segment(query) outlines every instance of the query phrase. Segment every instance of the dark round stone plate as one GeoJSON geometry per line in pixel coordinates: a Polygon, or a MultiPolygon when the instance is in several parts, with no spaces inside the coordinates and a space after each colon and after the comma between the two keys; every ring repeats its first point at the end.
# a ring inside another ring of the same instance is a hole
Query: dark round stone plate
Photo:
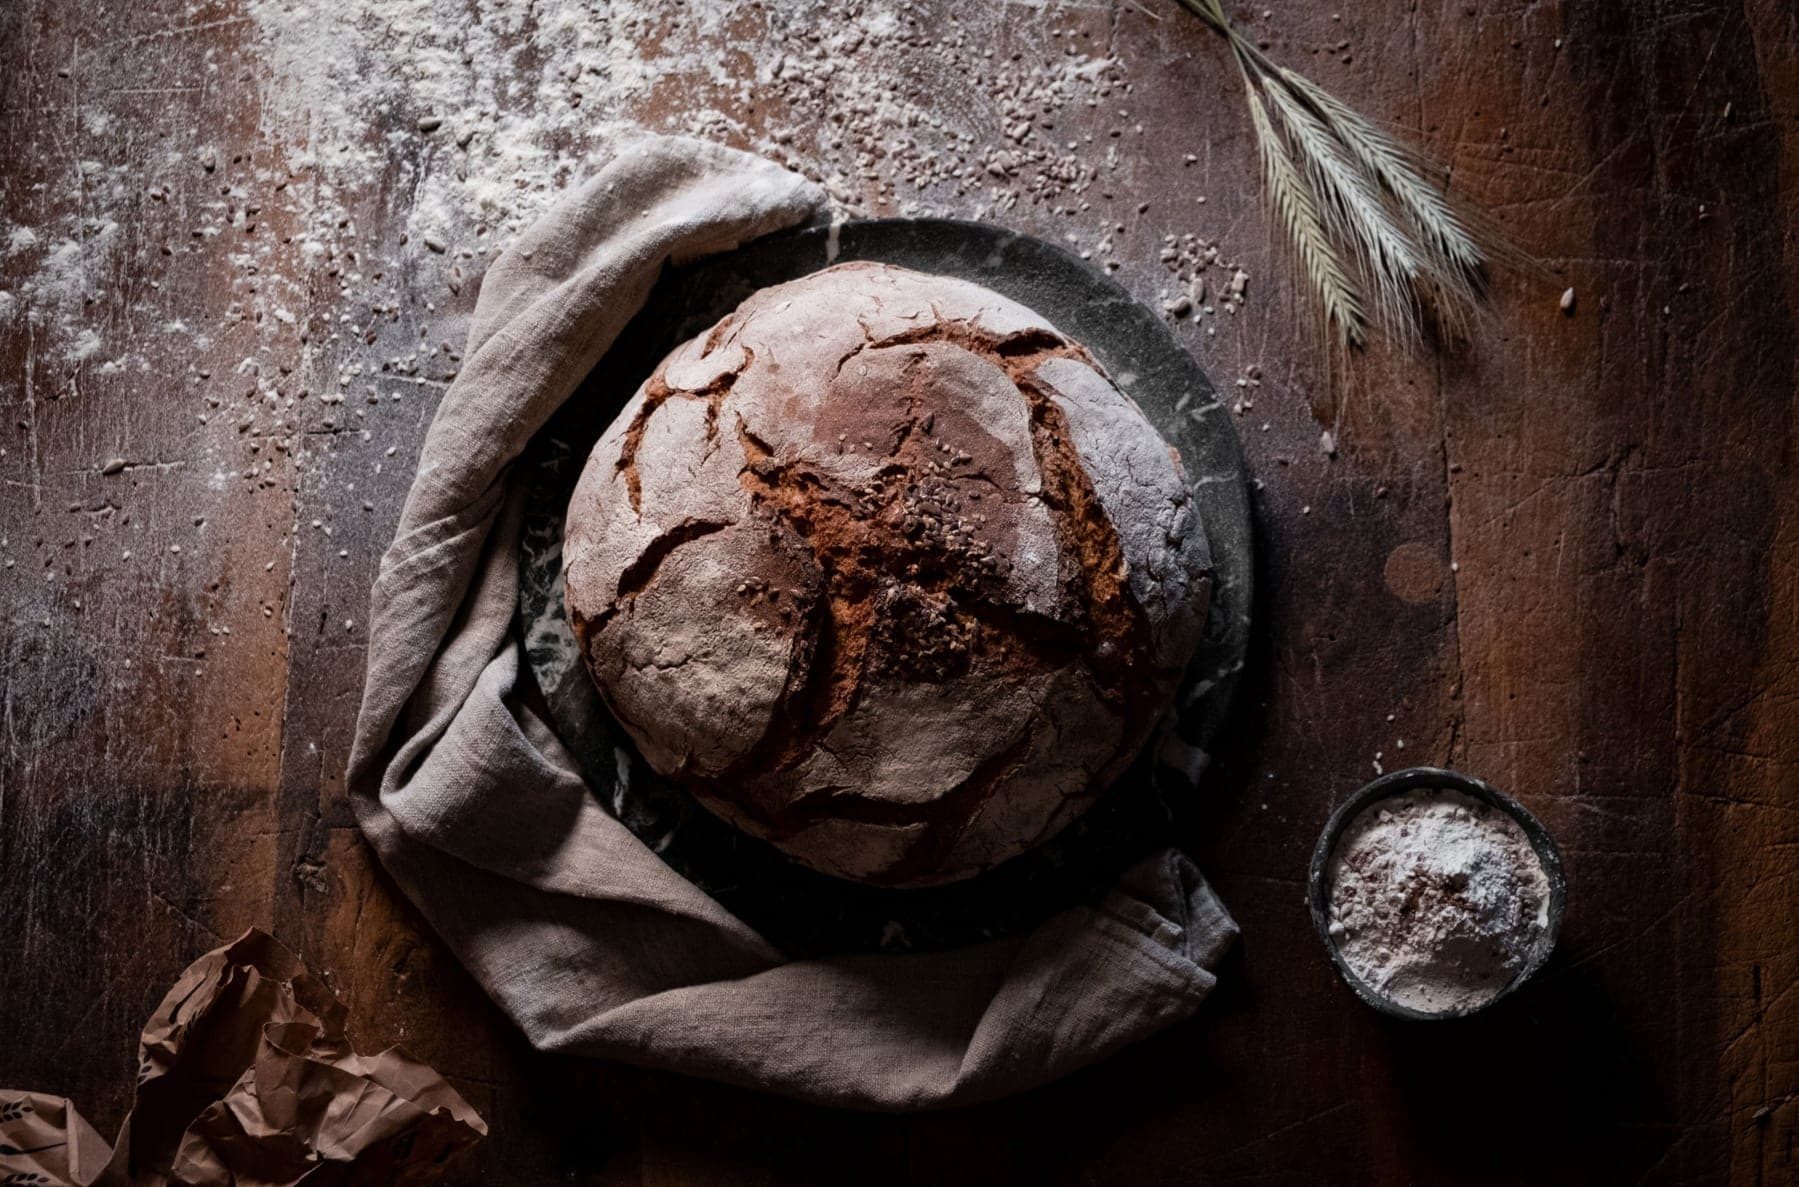
{"type": "Polygon", "coordinates": [[[1097,897],[1125,865],[1166,842],[1172,813],[1192,796],[1236,684],[1250,632],[1252,534],[1245,462],[1231,422],[1209,380],[1163,322],[1103,274],[1057,246],[986,224],[944,220],[879,220],[789,231],[665,272],[644,310],[520,460],[520,475],[528,488],[519,612],[529,668],[548,705],[550,718],[604,804],[660,857],[791,955],[940,948],[1025,930],[1055,910],[1097,897]],[[712,325],[757,289],[858,258],[975,281],[1033,308],[1090,350],[1182,456],[1211,543],[1215,583],[1206,638],[1187,674],[1171,718],[1129,772],[1090,812],[1047,844],[967,882],[920,890],[873,889],[814,873],[718,819],[648,768],[604,705],[584,670],[562,606],[561,547],[566,506],[591,446],[668,350],[712,325]]]}

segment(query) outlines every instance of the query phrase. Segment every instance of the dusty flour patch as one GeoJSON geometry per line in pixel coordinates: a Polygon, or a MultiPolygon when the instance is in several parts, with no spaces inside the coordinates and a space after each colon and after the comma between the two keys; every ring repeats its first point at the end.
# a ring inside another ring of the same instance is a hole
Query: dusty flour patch
{"type": "Polygon", "coordinates": [[[488,0],[351,0],[347,3],[252,0],[248,7],[267,57],[273,94],[269,118],[304,136],[321,166],[341,180],[382,175],[400,155],[418,160],[409,224],[414,231],[458,234],[470,222],[515,232],[622,131],[644,125],[746,142],[819,179],[851,212],[928,213],[948,198],[976,217],[1033,201],[1085,209],[1084,193],[1121,162],[1121,139],[1059,133],[1058,117],[1073,104],[1092,108],[1130,95],[1122,65],[1107,50],[1035,13],[1039,47],[999,51],[953,16],[928,26],[910,4],[783,1],[777,3],[673,8],[644,0],[488,0]]]}
{"type": "Polygon", "coordinates": [[[647,0],[246,0],[230,38],[192,47],[180,68],[236,95],[241,123],[170,124],[165,148],[133,155],[128,134],[139,122],[89,87],[76,102],[81,139],[69,174],[35,181],[33,192],[76,185],[80,201],[44,205],[61,213],[21,221],[15,192],[0,230],[0,323],[27,328],[40,358],[63,369],[43,381],[71,389],[78,374],[147,374],[178,350],[209,470],[270,487],[321,443],[377,439],[389,458],[418,436],[432,395],[455,376],[469,296],[491,257],[633,130],[683,131],[760,151],[822,182],[847,216],[938,215],[997,219],[1058,240],[1105,270],[1151,260],[1161,228],[1180,227],[1164,244],[1160,292],[1170,318],[1213,328],[1243,303],[1242,275],[1197,225],[1208,208],[1191,204],[1171,218],[1138,200],[1143,167],[1167,148],[1150,143],[1115,38],[1125,5],[926,12],[905,0],[785,0],[685,7],[647,0]],[[205,311],[155,294],[177,276],[182,294],[207,293],[205,311]]]}
{"type": "Polygon", "coordinates": [[[1063,42],[1061,28],[1033,39],[1048,43],[1031,48],[995,48],[989,35],[971,34],[957,16],[926,26],[911,5],[777,4],[768,11],[757,81],[781,101],[762,147],[791,166],[821,178],[836,200],[854,213],[929,214],[947,200],[978,217],[1032,203],[1046,203],[1055,214],[1089,210],[1086,192],[1119,164],[1118,144],[1089,132],[1075,138],[1060,127],[1071,106],[1093,108],[1130,94],[1122,65],[1103,44],[1063,42]]]}
{"type": "Polygon", "coordinates": [[[92,160],[79,160],[74,167],[74,181],[81,189],[89,211],[70,215],[42,227],[7,225],[0,250],[9,265],[23,272],[23,281],[0,297],[0,316],[16,313],[26,318],[32,327],[57,339],[66,358],[76,362],[98,353],[102,344],[86,313],[107,295],[110,273],[119,258],[122,236],[118,211],[131,192],[130,170],[92,160]]]}
{"type": "MultiPolygon", "coordinates": [[[[631,7],[597,0],[541,4],[491,2],[472,6],[464,0],[352,0],[346,3],[251,0],[248,6],[270,73],[266,117],[281,141],[305,143],[320,170],[338,187],[373,184],[398,165],[409,184],[405,222],[415,237],[448,241],[479,225],[510,233],[522,227],[579,171],[586,156],[619,131],[618,108],[644,91],[653,75],[639,45],[649,40],[649,18],[631,7]]],[[[699,5],[689,35],[699,38],[718,22],[717,9],[699,5]]]]}
{"type": "MultiPolygon", "coordinates": [[[[299,132],[332,187],[372,185],[398,168],[406,180],[406,229],[441,255],[454,255],[474,237],[497,249],[623,134],[641,126],[700,135],[752,147],[820,181],[849,215],[953,214],[981,219],[1030,206],[1069,219],[1061,236],[1082,254],[1109,268],[1128,227],[1103,221],[1094,204],[1130,191],[1129,167],[1149,150],[1125,66],[1111,50],[1116,11],[1026,11],[1005,19],[1002,42],[953,13],[928,19],[913,4],[815,0],[674,8],[646,0],[488,0],[358,0],[334,4],[250,0],[268,65],[273,100],[265,106],[290,142],[299,132]],[[1071,115],[1100,112],[1111,127],[1074,133],[1071,115]]],[[[1190,284],[1188,265],[1173,279],[1190,284]]]]}
{"type": "MultiPolygon", "coordinates": [[[[335,286],[342,305],[360,309],[333,332],[358,333],[419,293],[372,266],[372,257],[400,258],[447,301],[517,232],[629,131],[683,131],[756,149],[822,182],[847,214],[994,217],[1032,209],[1028,224],[1111,270],[1140,234],[1139,219],[1116,220],[1135,189],[1131,175],[1153,152],[1114,41],[1123,8],[1019,8],[973,18],[873,0],[768,0],[740,5],[677,6],[640,0],[245,0],[254,67],[234,80],[261,91],[256,153],[218,139],[144,170],[84,161],[82,217],[54,227],[0,226],[0,250],[34,256],[4,305],[76,339],[119,251],[119,229],[145,191],[173,202],[166,179],[178,171],[203,174],[205,200],[192,210],[190,252],[226,240],[242,301],[225,318],[246,320],[278,338],[335,286]]],[[[1198,271],[1218,265],[1215,243],[1190,233],[1181,239],[1161,297],[1198,321],[1241,303],[1195,284],[1198,271]]],[[[119,122],[113,113],[84,107],[81,125],[97,138],[119,122]]],[[[99,347],[79,359],[105,359],[106,333],[99,347]]]]}
{"type": "MultiPolygon", "coordinates": [[[[1063,224],[1058,236],[1078,255],[1109,271],[1122,267],[1121,256],[1139,236],[1149,204],[1135,201],[1134,170],[1161,148],[1148,143],[1127,67],[1112,47],[1119,10],[1008,9],[1003,39],[952,14],[928,22],[909,4],[828,3],[771,5],[757,57],[759,89],[779,101],[755,147],[820,181],[849,215],[949,215],[982,219],[1032,212],[1063,224]]],[[[1214,241],[1190,232],[1167,237],[1160,258],[1169,275],[1162,297],[1169,316],[1205,319],[1240,308],[1246,279],[1214,241]],[[1202,275],[1209,267],[1223,271],[1208,300],[1202,275]]]]}

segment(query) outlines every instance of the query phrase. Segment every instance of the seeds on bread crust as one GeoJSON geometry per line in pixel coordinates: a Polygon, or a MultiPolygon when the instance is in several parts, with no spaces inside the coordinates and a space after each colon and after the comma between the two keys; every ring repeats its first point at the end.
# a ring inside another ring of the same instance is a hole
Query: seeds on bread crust
{"type": "Polygon", "coordinates": [[[857,262],[759,292],[706,334],[675,349],[597,444],[571,502],[565,551],[568,608],[590,672],[649,763],[719,814],[824,873],[887,885],[925,885],[974,875],[1048,838],[1084,810],[1129,763],[1167,704],[1203,627],[1209,584],[1206,542],[1173,452],[1082,348],[1024,307],[970,283],[857,262]]]}

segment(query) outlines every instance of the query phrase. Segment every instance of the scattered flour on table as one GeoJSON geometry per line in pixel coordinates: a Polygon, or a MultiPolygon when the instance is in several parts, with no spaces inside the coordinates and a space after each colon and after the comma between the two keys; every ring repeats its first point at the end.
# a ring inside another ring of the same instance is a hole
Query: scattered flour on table
{"type": "Polygon", "coordinates": [[[815,176],[852,212],[929,213],[938,199],[973,197],[977,215],[1040,200],[1080,210],[1084,194],[1146,148],[1129,112],[1130,85],[1102,30],[1063,28],[1057,14],[1031,11],[1018,16],[1024,46],[1003,52],[966,31],[959,17],[927,23],[912,5],[838,0],[795,0],[739,5],[672,6],[648,0],[495,0],[472,6],[465,0],[248,0],[277,99],[268,118],[301,125],[322,166],[337,174],[377,173],[423,131],[432,138],[412,200],[422,224],[474,218],[515,231],[620,131],[646,125],[746,143],[815,176]],[[1120,126],[1113,135],[1069,137],[1057,128],[1065,108],[1113,106],[1120,126]]]}
{"type": "Polygon", "coordinates": [[[1340,837],[1328,869],[1331,936],[1346,964],[1363,983],[1401,1005],[1426,1013],[1465,1011],[1492,1001],[1526,965],[1547,927],[1550,890],[1544,866],[1520,824],[1509,814],[1456,791],[1424,789],[1380,801],[1357,815],[1340,837]]]}
{"type": "MultiPolygon", "coordinates": [[[[928,20],[906,0],[777,0],[739,5],[672,6],[652,0],[364,0],[248,0],[271,76],[265,120],[291,125],[281,140],[303,139],[332,189],[345,192],[379,179],[399,161],[408,175],[406,223],[413,237],[450,256],[472,244],[498,250],[624,133],[648,126],[746,145],[819,180],[848,215],[993,215],[1031,204],[1068,220],[1062,239],[1106,269],[1133,225],[1101,219],[1092,199],[1115,199],[1136,189],[1131,176],[1152,153],[1123,63],[1114,51],[1112,13],[1023,10],[1006,17],[1009,47],[999,48],[956,16],[928,20]],[[1102,111],[1111,128],[1073,136],[1065,127],[1070,109],[1102,111]]],[[[1224,264],[1212,301],[1195,298],[1196,317],[1237,310],[1244,280],[1210,241],[1190,232],[1167,239],[1163,261],[1183,292],[1208,265],[1224,264]]]]}
{"type": "MultiPolygon", "coordinates": [[[[64,374],[39,376],[48,391],[72,390],[76,375],[149,372],[173,338],[193,361],[184,379],[208,466],[266,489],[312,454],[308,431],[332,441],[416,438],[415,399],[455,378],[472,290],[490,259],[627,135],[642,130],[686,133],[756,150],[820,181],[847,217],[945,215],[1002,221],[1059,241],[1106,271],[1157,258],[1166,315],[1209,335],[1244,303],[1247,276],[1203,227],[1232,217],[1184,191],[1178,208],[1139,201],[1155,164],[1191,170],[1207,140],[1205,120],[1194,121],[1191,144],[1158,143],[1145,130],[1118,38],[1126,7],[1012,5],[974,17],[923,11],[907,0],[755,0],[733,5],[671,5],[662,0],[243,0],[245,20],[193,47],[182,63],[210,88],[229,89],[244,118],[230,127],[171,123],[158,150],[144,156],[136,98],[69,80],[78,131],[71,166],[31,183],[31,196],[76,185],[80,201],[23,202],[28,187],[0,176],[0,254],[8,280],[0,295],[0,329],[19,328],[64,374]],[[229,290],[201,314],[190,294],[217,294],[222,273],[229,290]]],[[[196,2],[185,15],[198,22],[212,10],[196,2]]]]}

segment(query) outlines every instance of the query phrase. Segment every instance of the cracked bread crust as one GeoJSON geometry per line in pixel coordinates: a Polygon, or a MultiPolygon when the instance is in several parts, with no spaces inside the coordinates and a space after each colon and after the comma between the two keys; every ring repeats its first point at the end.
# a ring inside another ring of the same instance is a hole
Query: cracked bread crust
{"type": "Polygon", "coordinates": [[[912,887],[966,878],[1043,842],[1081,813],[1129,763],[1166,707],[1204,629],[1210,553],[1176,455],[1084,350],[1029,310],[977,285],[876,264],[850,263],[757,293],[713,329],[672,351],[595,446],[570,503],[564,553],[567,609],[586,664],[607,703],[655,770],[687,787],[704,806],[816,870],[865,883],[912,887]]]}

